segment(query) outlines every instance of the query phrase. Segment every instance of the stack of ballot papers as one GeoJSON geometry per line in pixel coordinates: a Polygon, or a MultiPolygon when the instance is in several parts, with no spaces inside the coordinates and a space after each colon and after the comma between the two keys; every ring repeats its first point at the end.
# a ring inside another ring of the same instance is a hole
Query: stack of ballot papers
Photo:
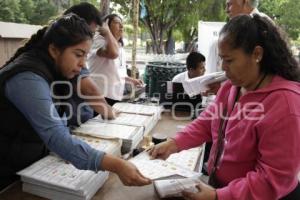
{"type": "Polygon", "coordinates": [[[150,105],[136,104],[120,102],[113,105],[113,107],[121,113],[119,117],[121,118],[116,120],[119,122],[118,120],[122,121],[124,122],[119,124],[123,124],[127,123],[127,125],[139,126],[143,126],[144,128],[144,136],[147,136],[153,128],[154,128],[161,116],[162,110],[163,112],[163,107],[161,106],[150,105]]]}
{"type": "Polygon", "coordinates": [[[154,182],[154,186],[156,190],[159,197],[162,198],[181,197],[182,197],[182,192],[185,191],[191,192],[194,193],[198,192],[198,190],[195,186],[201,183],[201,179],[200,181],[199,177],[192,177],[190,178],[172,179],[162,180],[158,180],[154,182]]]}
{"type": "Polygon", "coordinates": [[[121,156],[121,152],[122,140],[120,139],[102,139],[93,137],[85,136],[72,135],[72,137],[75,137],[87,143],[92,147],[95,149],[117,156],[121,156]]]}
{"type": "Polygon", "coordinates": [[[204,154],[204,150],[205,146],[203,144],[201,147],[191,148],[193,149],[184,150],[178,153],[171,154],[166,161],[170,163],[178,165],[183,168],[186,169],[193,171],[197,171],[197,172],[201,171],[202,167],[203,158],[204,154]]]}
{"type": "Polygon", "coordinates": [[[143,133],[144,135],[148,135],[149,133],[154,127],[157,124],[158,120],[159,119],[154,119],[154,116],[145,115],[137,114],[125,113],[121,113],[116,117],[118,118],[110,120],[104,119],[102,119],[101,115],[96,116],[95,118],[91,119],[91,121],[97,121],[103,123],[115,124],[124,125],[134,126],[139,127],[143,127],[143,133]]]}
{"type": "Polygon", "coordinates": [[[168,179],[178,177],[195,177],[200,176],[199,172],[195,171],[198,163],[203,161],[203,146],[195,148],[189,150],[185,150],[179,153],[173,154],[166,160],[156,159],[151,159],[148,152],[143,152],[137,156],[129,160],[138,168],[138,169],[144,176],[153,180],[164,179],[168,179]]]}
{"type": "Polygon", "coordinates": [[[150,164],[145,161],[147,159],[147,155],[141,155],[142,157],[143,162],[135,161],[134,164],[136,164],[141,172],[144,176],[149,177],[154,180],[154,186],[156,190],[159,197],[162,198],[182,197],[182,191],[197,192],[196,186],[201,182],[200,178],[202,174],[200,173],[203,160],[204,152],[205,145],[201,145],[203,146],[182,151],[178,153],[172,154],[165,161],[161,160],[152,160],[153,164],[150,164]]]}
{"type": "Polygon", "coordinates": [[[162,110],[162,108],[161,106],[147,105],[139,104],[135,104],[123,102],[120,102],[115,104],[114,103],[113,108],[114,108],[121,112],[135,114],[147,115],[151,116],[154,115],[161,114],[162,110]]]}
{"type": "Polygon", "coordinates": [[[122,154],[126,154],[136,148],[143,139],[143,137],[149,134],[149,133],[157,123],[160,117],[162,111],[162,107],[158,106],[143,105],[141,104],[124,103],[120,102],[113,105],[114,108],[120,112],[116,119],[110,120],[105,120],[99,115],[94,118],[89,120],[71,131],[77,135],[87,135],[95,137],[108,139],[111,138],[117,138],[122,139],[123,142],[121,150],[122,154]]]}
{"type": "MultiPolygon", "coordinates": [[[[166,179],[154,180],[154,186],[156,190],[159,197],[161,198],[182,197],[182,191],[188,191],[193,193],[198,192],[197,188],[195,186],[201,182],[200,178],[202,174],[198,173],[195,175],[191,174],[190,176],[186,176],[176,177],[172,176],[171,178],[166,179]]],[[[169,158],[166,161],[175,165],[178,165],[184,169],[187,169],[193,171],[201,172],[203,161],[204,152],[205,144],[200,147],[182,151],[179,153],[171,154],[169,158]]]]}
{"type": "Polygon", "coordinates": [[[124,125],[108,123],[102,123],[98,121],[94,120],[90,120],[80,125],[81,126],[72,130],[73,133],[79,135],[87,135],[99,138],[108,139],[121,139],[122,141],[122,145],[121,150],[122,154],[128,153],[129,152],[133,149],[137,147],[139,143],[143,140],[143,127],[138,127],[134,126],[124,125]]]}
{"type": "MultiPolygon", "coordinates": [[[[74,167],[72,164],[68,163],[55,155],[49,155],[29,166],[16,174],[20,175],[23,183],[23,191],[28,192],[43,197],[51,199],[78,200],[90,200],[100,187],[104,184],[108,177],[108,172],[99,171],[98,173],[87,170],[80,170],[74,167]]],[[[111,154],[118,155],[120,154],[121,141],[117,140],[104,140],[95,138],[76,136],[74,136],[88,143],[93,147],[98,150],[104,151],[111,154]]]]}
{"type": "Polygon", "coordinates": [[[220,83],[226,80],[227,80],[227,78],[225,74],[225,72],[214,72],[216,73],[212,73],[208,74],[198,77],[190,79],[187,80],[182,82],[184,90],[190,97],[192,97],[196,95],[203,93],[201,92],[206,92],[209,88],[208,86],[211,84],[220,82],[220,83]]]}

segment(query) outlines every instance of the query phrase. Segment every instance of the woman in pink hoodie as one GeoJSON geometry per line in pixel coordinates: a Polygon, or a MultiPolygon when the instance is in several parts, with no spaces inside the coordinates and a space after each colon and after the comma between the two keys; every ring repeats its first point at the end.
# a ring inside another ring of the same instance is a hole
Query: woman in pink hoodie
{"type": "Polygon", "coordinates": [[[150,152],[152,157],[165,159],[172,153],[198,146],[208,141],[212,141],[213,143],[208,164],[209,178],[209,185],[203,184],[198,185],[199,192],[195,193],[184,192],[184,196],[189,199],[200,200],[251,200],[300,199],[300,187],[297,175],[300,170],[300,76],[299,65],[293,57],[287,44],[277,27],[264,18],[257,15],[252,16],[246,15],[241,15],[230,20],[221,31],[218,43],[219,53],[222,60],[222,68],[229,80],[220,88],[215,101],[195,120],[173,138],[154,147],[150,152]]]}

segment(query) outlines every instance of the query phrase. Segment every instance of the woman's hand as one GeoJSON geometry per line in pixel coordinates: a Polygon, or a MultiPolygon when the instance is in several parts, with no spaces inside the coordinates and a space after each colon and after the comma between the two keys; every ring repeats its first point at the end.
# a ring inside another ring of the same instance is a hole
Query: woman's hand
{"type": "Polygon", "coordinates": [[[171,139],[168,140],[168,141],[161,143],[155,146],[148,150],[150,155],[153,159],[159,158],[164,160],[168,158],[170,154],[178,152],[178,148],[175,142],[175,140],[171,139]]]}
{"type": "Polygon", "coordinates": [[[201,93],[202,96],[209,96],[207,95],[212,94],[216,95],[218,91],[221,86],[221,83],[223,82],[215,82],[217,83],[212,83],[208,85],[208,90],[205,90],[207,91],[201,93]]]}
{"type": "Polygon", "coordinates": [[[104,118],[109,120],[114,119],[115,119],[120,115],[120,111],[111,107],[110,105],[107,109],[108,109],[107,115],[103,116],[104,118]]]}
{"type": "Polygon", "coordinates": [[[103,26],[100,26],[97,30],[101,36],[102,35],[104,37],[110,33],[111,32],[109,27],[108,24],[108,19],[101,25],[103,26]]]}
{"type": "Polygon", "coordinates": [[[126,77],[127,79],[125,80],[134,86],[139,87],[140,87],[144,85],[144,82],[140,79],[135,79],[130,77],[126,77]]]}
{"type": "Polygon", "coordinates": [[[108,154],[105,154],[102,160],[101,167],[101,168],[105,170],[113,172],[117,174],[124,185],[129,186],[141,186],[151,184],[151,180],[143,176],[133,164],[129,162],[116,157],[108,154]]]}
{"type": "Polygon", "coordinates": [[[121,112],[121,111],[114,108],[112,108],[113,115],[113,119],[117,118],[120,114],[121,112]]]}
{"type": "Polygon", "coordinates": [[[140,79],[135,79],[131,77],[125,77],[126,82],[132,84],[133,86],[137,86],[137,87],[145,85],[144,84],[144,82],[140,79]]]}
{"type": "Polygon", "coordinates": [[[143,85],[144,84],[142,80],[140,79],[132,79],[132,83],[136,86],[138,87],[143,85]]]}
{"type": "Polygon", "coordinates": [[[120,112],[109,105],[107,103],[105,100],[103,100],[104,102],[101,108],[101,110],[98,109],[97,111],[101,116],[104,120],[105,119],[111,120],[117,118],[120,113],[120,112]]]}
{"type": "Polygon", "coordinates": [[[192,200],[217,200],[217,195],[216,190],[212,187],[206,184],[201,182],[201,183],[196,186],[196,187],[198,190],[198,192],[196,193],[184,191],[182,193],[185,199],[192,200]]]}
{"type": "Polygon", "coordinates": [[[127,161],[123,160],[123,162],[120,166],[119,164],[119,168],[116,172],[123,184],[127,186],[141,186],[151,184],[152,181],[149,179],[143,176],[133,164],[127,161]]]}

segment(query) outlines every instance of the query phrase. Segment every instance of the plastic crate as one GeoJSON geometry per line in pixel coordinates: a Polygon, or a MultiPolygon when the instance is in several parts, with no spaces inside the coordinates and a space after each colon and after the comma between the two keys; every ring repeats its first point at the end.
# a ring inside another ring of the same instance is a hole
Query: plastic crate
{"type": "Polygon", "coordinates": [[[149,62],[146,66],[144,77],[144,81],[147,85],[146,88],[146,92],[148,96],[153,97],[157,95],[155,94],[159,94],[159,86],[158,82],[161,81],[171,81],[175,75],[176,75],[182,72],[186,71],[186,65],[181,63],[167,62],[149,62]]]}

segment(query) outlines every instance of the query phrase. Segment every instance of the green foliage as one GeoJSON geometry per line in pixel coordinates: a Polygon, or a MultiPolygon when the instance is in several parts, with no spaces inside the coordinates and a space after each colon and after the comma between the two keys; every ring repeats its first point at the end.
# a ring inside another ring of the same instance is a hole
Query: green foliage
{"type": "Polygon", "coordinates": [[[175,41],[182,41],[183,40],[183,36],[182,32],[178,29],[175,29],[173,32],[173,37],[175,41]]]}
{"type": "Polygon", "coordinates": [[[204,0],[202,1],[196,1],[189,5],[190,9],[189,12],[183,13],[184,17],[177,23],[175,28],[180,31],[181,31],[183,36],[183,40],[187,43],[188,43],[194,39],[197,35],[198,22],[201,20],[202,21],[225,21],[224,4],[222,1],[218,0],[204,0]]]}
{"type": "Polygon", "coordinates": [[[30,23],[30,19],[33,15],[35,6],[34,2],[31,0],[20,0],[21,10],[22,13],[24,13],[24,23],[30,23]]]}
{"type": "Polygon", "coordinates": [[[300,8],[300,4],[299,0],[264,0],[260,2],[259,10],[265,13],[275,20],[274,21],[284,29],[292,39],[297,40],[300,35],[300,11],[299,13],[300,8]]]}
{"type": "MultiPolygon", "coordinates": [[[[57,16],[61,13],[66,9],[73,5],[84,1],[85,0],[0,0],[0,21],[11,22],[21,23],[36,24],[42,25],[46,24],[53,18],[57,16]]],[[[92,3],[97,7],[99,7],[99,2],[96,0],[86,0],[86,2],[92,3]]]]}
{"type": "Polygon", "coordinates": [[[13,22],[23,22],[24,20],[24,14],[21,12],[20,11],[19,0],[1,0],[0,3],[0,21],[13,22]]]}
{"type": "Polygon", "coordinates": [[[300,35],[300,2],[296,0],[292,0],[284,3],[283,4],[280,8],[278,13],[279,15],[278,23],[288,32],[289,36],[293,39],[298,39],[298,38],[300,35]],[[288,14],[288,15],[286,14],[287,12],[288,14]]]}
{"type": "Polygon", "coordinates": [[[34,8],[34,12],[32,16],[30,18],[30,22],[33,24],[38,24],[43,25],[47,24],[52,16],[56,15],[58,10],[57,9],[55,5],[51,2],[49,2],[46,0],[39,0],[36,4],[34,8]]]}
{"type": "Polygon", "coordinates": [[[41,0],[37,1],[29,0],[2,0],[0,3],[0,20],[2,21],[11,22],[22,23],[39,24],[43,24],[47,23],[49,19],[53,16],[57,14],[57,9],[55,5],[51,2],[47,0],[41,0]]]}
{"type": "Polygon", "coordinates": [[[259,7],[258,7],[261,12],[263,12],[272,18],[276,20],[277,16],[278,18],[278,13],[279,9],[282,5],[283,3],[287,1],[288,0],[264,0],[260,1],[259,7]]]}
{"type": "MultiPolygon", "coordinates": [[[[183,39],[187,43],[191,41],[197,34],[197,28],[199,20],[211,21],[223,21],[225,18],[224,9],[223,7],[224,3],[219,0],[182,0],[178,1],[170,0],[145,0],[146,9],[147,9],[148,16],[141,20],[140,24],[146,28],[150,34],[152,39],[152,43],[156,45],[159,51],[161,51],[162,45],[162,41],[167,40],[167,32],[174,30],[172,35],[177,39],[183,39]]],[[[119,12],[125,15],[132,12],[131,11],[132,6],[130,5],[131,1],[127,0],[114,0],[113,2],[122,6],[119,12]]]]}

